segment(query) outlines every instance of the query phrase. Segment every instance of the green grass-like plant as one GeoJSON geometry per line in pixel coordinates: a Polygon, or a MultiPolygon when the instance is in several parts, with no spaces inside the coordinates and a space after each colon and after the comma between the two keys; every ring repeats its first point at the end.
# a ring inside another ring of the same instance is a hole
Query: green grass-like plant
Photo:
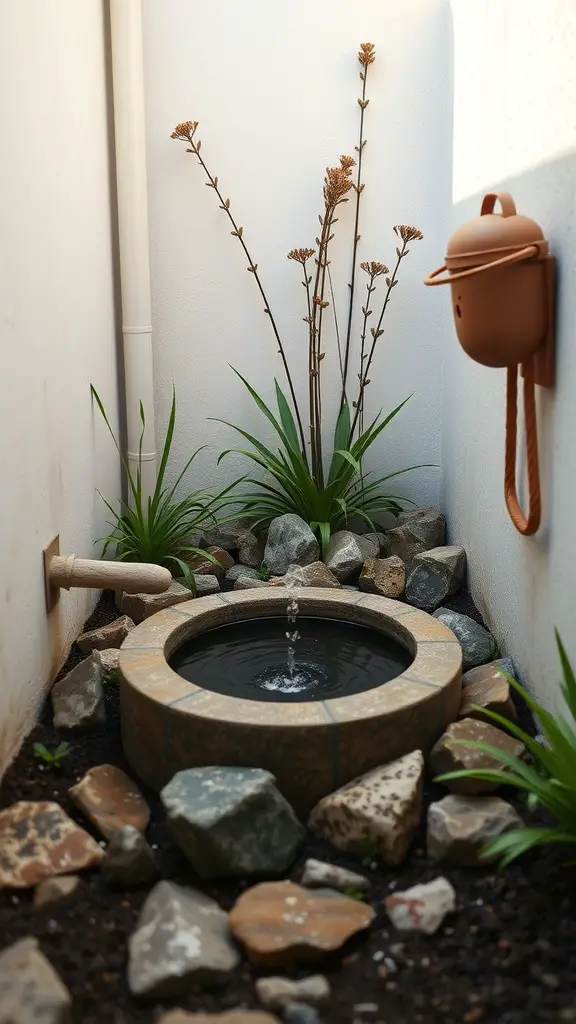
{"type": "Polygon", "coordinates": [[[48,767],[57,769],[61,767],[62,763],[71,751],[71,747],[69,743],[65,742],[61,742],[53,751],[49,750],[42,742],[36,742],[33,746],[34,753],[38,760],[40,760],[48,767]]]}
{"type": "Polygon", "coordinates": [[[157,564],[170,570],[174,576],[182,577],[192,592],[196,592],[194,575],[188,563],[192,555],[199,555],[206,560],[218,562],[210,553],[190,544],[188,539],[208,524],[213,528],[217,522],[216,518],[232,485],[216,496],[212,496],[204,489],[195,490],[182,499],[175,498],[175,492],[202,447],[193,452],[171,488],[164,483],[173,440],[176,416],[176,397],[174,388],[169,419],[153,494],[146,498],[142,483],[142,445],[146,423],[142,401],[139,406],[142,427],[135,475],[123,454],[96,389],[91,384],[91,392],[115,445],[127,478],[130,501],[121,503],[118,511],[104,498],[105,503],[113,517],[111,534],[101,539],[103,559],[112,546],[116,560],[157,564]]]}
{"type": "Polygon", "coordinates": [[[561,687],[571,721],[559,715],[554,715],[534,700],[524,687],[505,671],[501,673],[527,704],[537,719],[542,733],[543,742],[539,742],[514,723],[497,713],[483,708],[479,710],[524,743],[532,759],[530,763],[483,742],[457,741],[487,752],[503,765],[503,769],[467,770],[453,771],[439,776],[436,781],[441,782],[469,777],[513,787],[526,794],[529,811],[541,805],[552,815],[556,823],[549,826],[519,828],[502,835],[486,846],[483,855],[487,858],[499,856],[503,867],[533,847],[551,844],[576,845],[576,676],[557,630],[556,638],[563,675],[561,687]]]}
{"type": "Polygon", "coordinates": [[[383,419],[380,413],[356,440],[351,440],[350,410],[347,402],[342,406],[335,428],[330,466],[326,480],[319,481],[301,448],[296,422],[285,394],[275,380],[278,414],[273,412],[242,375],[235,371],[259,409],[275,430],[280,446],[273,450],[241,427],[223,420],[217,420],[233,428],[252,445],[250,449],[228,449],[220,455],[219,460],[232,453],[243,455],[269,474],[272,482],[247,476],[246,481],[253,489],[241,494],[237,492],[230,502],[239,505],[238,517],[252,517],[254,529],[267,526],[273,518],[292,512],[306,520],[319,538],[324,557],[332,532],[342,527],[353,517],[359,517],[374,531],[374,517],[386,512],[397,515],[407,500],[385,494],[382,488],[387,481],[417,467],[411,467],[373,479],[371,474],[363,472],[362,461],[368,449],[406,403],[407,398],[383,419]]]}

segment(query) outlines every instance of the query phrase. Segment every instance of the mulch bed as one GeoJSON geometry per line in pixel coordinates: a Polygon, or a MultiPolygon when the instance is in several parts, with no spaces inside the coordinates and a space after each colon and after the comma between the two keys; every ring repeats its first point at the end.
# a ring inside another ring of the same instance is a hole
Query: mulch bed
{"type": "MultiPolygon", "coordinates": [[[[473,870],[433,864],[425,857],[422,831],[407,862],[397,870],[380,866],[375,870],[309,836],[289,877],[299,880],[305,858],[313,855],[370,875],[373,883],[369,898],[378,915],[368,934],[352,941],[338,956],[309,968],[282,972],[296,977],[322,970],[330,980],[333,995],[322,1016],[325,1024],[450,1024],[465,1022],[512,1024],[576,1021],[576,870],[551,851],[534,855],[500,873],[496,868],[473,870]],[[457,893],[458,909],[435,936],[403,935],[392,929],[381,904],[386,894],[441,875],[450,879],[457,893]],[[354,1013],[355,1004],[375,1004],[374,1012],[354,1013]],[[397,969],[386,974],[383,957],[392,957],[397,969]]],[[[27,935],[36,935],[44,952],[73,995],[76,1024],[153,1024],[161,1007],[136,1003],[126,985],[126,945],[148,890],[118,893],[107,890],[97,870],[83,873],[80,889],[68,900],[33,910],[31,891],[0,891],[0,949],[27,935]]],[[[19,800],[57,800],[78,823],[91,830],[69,801],[67,789],[95,764],[110,763],[130,771],[122,752],[117,688],[111,685],[106,691],[107,723],[103,729],[71,740],[73,750],[59,771],[42,770],[31,745],[38,740],[53,746],[59,738],[52,728],[49,707],[6,775],[0,789],[0,808],[19,800]]],[[[160,801],[154,792],[142,787],[152,811],[147,837],[157,853],[163,877],[208,891],[225,909],[231,907],[244,886],[233,882],[210,884],[200,881],[170,839],[160,801]]],[[[243,1006],[256,1007],[253,979],[261,974],[245,962],[231,974],[226,986],[212,993],[194,992],[177,1004],[190,1010],[222,1010],[243,1006]]],[[[112,619],[115,613],[110,598],[105,595],[87,628],[112,619]]],[[[426,803],[444,793],[432,785],[426,795],[426,803]]],[[[66,670],[81,658],[73,648],[66,670]]]]}

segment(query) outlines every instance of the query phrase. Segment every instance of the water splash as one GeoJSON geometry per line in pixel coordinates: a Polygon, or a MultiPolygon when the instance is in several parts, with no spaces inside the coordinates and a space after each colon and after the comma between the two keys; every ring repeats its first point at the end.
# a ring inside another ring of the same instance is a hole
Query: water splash
{"type": "Polygon", "coordinates": [[[290,680],[294,680],[296,673],[296,644],[300,636],[297,627],[297,620],[299,612],[299,605],[294,591],[298,584],[296,580],[288,575],[286,585],[289,592],[289,598],[287,608],[287,616],[288,628],[285,635],[288,642],[287,657],[287,666],[288,676],[290,680]]]}

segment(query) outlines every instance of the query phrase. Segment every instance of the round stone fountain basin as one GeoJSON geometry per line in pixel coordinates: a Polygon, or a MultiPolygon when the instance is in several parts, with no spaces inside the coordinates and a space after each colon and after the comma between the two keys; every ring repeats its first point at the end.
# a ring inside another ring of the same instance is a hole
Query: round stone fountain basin
{"type": "Polygon", "coordinates": [[[454,634],[436,619],[403,603],[347,590],[295,589],[301,616],[356,624],[391,640],[405,652],[406,668],[393,678],[371,681],[369,688],[357,693],[291,701],[238,697],[228,692],[217,692],[179,674],[169,664],[192,639],[229,624],[285,615],[289,595],[285,588],[225,593],[189,601],[158,612],[135,628],[125,640],[120,653],[122,731],[125,753],[134,771],[153,788],[160,789],[182,768],[216,764],[261,767],[273,772],[283,793],[303,815],[323,796],[371,768],[418,748],[428,750],[449,722],[455,718],[460,704],[462,654],[454,634]]]}

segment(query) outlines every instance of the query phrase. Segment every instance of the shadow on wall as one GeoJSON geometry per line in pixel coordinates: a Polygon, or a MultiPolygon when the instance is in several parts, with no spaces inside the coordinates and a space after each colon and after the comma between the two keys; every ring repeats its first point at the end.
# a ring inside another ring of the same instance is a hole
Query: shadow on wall
{"type": "MultiPolygon", "coordinates": [[[[466,546],[470,557],[472,590],[478,603],[504,647],[515,657],[523,674],[546,702],[543,682],[554,663],[553,626],[569,639],[576,594],[576,532],[573,525],[576,500],[576,446],[574,442],[574,396],[576,392],[576,209],[573,202],[573,183],[576,178],[576,154],[571,152],[534,169],[487,186],[485,190],[454,205],[454,227],[478,213],[483,192],[505,190],[512,193],[519,213],[532,217],[542,226],[558,265],[557,322],[556,330],[557,380],[553,391],[538,390],[539,435],[544,525],[534,538],[520,538],[509,520],[504,504],[503,483],[505,421],[505,370],[491,370],[470,361],[460,349],[453,330],[446,345],[444,380],[444,464],[447,511],[453,537],[466,546]]],[[[518,462],[525,461],[523,447],[518,462]]]]}

